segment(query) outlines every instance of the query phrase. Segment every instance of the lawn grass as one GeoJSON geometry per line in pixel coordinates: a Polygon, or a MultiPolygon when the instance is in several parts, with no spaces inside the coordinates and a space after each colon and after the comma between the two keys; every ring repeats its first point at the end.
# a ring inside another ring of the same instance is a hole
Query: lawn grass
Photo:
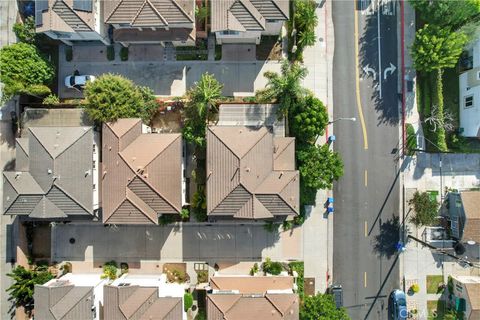
{"type": "Polygon", "coordinates": [[[430,294],[434,294],[438,293],[438,290],[439,284],[443,282],[443,276],[441,275],[427,275],[427,293],[430,294]]]}

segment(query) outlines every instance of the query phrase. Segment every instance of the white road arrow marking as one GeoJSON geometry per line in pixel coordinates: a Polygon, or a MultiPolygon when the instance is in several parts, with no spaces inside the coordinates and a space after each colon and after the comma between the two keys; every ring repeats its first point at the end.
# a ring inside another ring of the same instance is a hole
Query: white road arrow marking
{"type": "Polygon", "coordinates": [[[390,62],[390,67],[387,67],[384,71],[384,79],[385,81],[389,73],[392,74],[395,72],[396,68],[396,66],[391,63],[390,62]]]}
{"type": "Polygon", "coordinates": [[[370,65],[365,65],[367,66],[363,67],[363,70],[367,76],[371,74],[373,75],[373,79],[375,82],[376,78],[376,71],[372,68],[368,66],[370,65]]]}

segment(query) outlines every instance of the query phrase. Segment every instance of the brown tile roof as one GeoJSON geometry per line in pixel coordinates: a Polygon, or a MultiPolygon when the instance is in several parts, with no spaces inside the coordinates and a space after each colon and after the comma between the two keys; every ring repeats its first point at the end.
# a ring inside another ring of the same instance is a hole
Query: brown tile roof
{"type": "Polygon", "coordinates": [[[154,287],[142,287],[134,285],[130,286],[122,287],[106,285],[104,288],[104,319],[107,320],[154,319],[163,320],[175,320],[182,319],[183,309],[182,297],[175,298],[173,297],[159,297],[158,288],[154,287]]]}
{"type": "Polygon", "coordinates": [[[34,293],[35,305],[35,314],[36,318],[46,320],[79,319],[91,319],[92,315],[93,299],[93,287],[87,287],[75,286],[67,282],[63,283],[59,280],[56,285],[51,287],[48,286],[36,285],[34,293]]]}
{"type": "Polygon", "coordinates": [[[92,6],[92,11],[90,12],[74,9],[73,4],[73,0],[44,0],[48,2],[48,8],[42,13],[41,22],[37,24],[36,31],[39,32],[53,31],[66,32],[85,32],[94,31],[95,25],[95,6],[92,6]]]}
{"type": "Polygon", "coordinates": [[[461,198],[465,214],[465,224],[463,230],[463,234],[462,239],[465,241],[472,240],[480,244],[480,191],[465,191],[460,193],[461,198]]]}
{"type": "Polygon", "coordinates": [[[212,126],[207,129],[207,211],[210,216],[232,216],[238,218],[268,218],[278,215],[282,216],[295,215],[299,212],[299,173],[295,170],[294,147],[294,138],[274,138],[265,126],[258,129],[240,126],[212,126]]]}
{"type": "Polygon", "coordinates": [[[17,153],[19,161],[15,171],[4,172],[4,209],[4,213],[15,215],[28,215],[32,218],[54,219],[67,217],[90,218],[94,215],[93,202],[93,152],[94,138],[93,127],[60,127],[29,127],[27,138],[19,139],[17,153]]]}
{"type": "Polygon", "coordinates": [[[212,26],[212,32],[228,30],[235,31],[261,31],[265,30],[265,26],[266,20],[287,20],[289,15],[289,1],[283,0],[214,0],[211,2],[212,26]]]}
{"type": "Polygon", "coordinates": [[[299,299],[297,294],[273,294],[254,296],[235,294],[209,294],[207,297],[207,316],[208,320],[233,320],[256,319],[274,319],[299,320],[299,299]]]}
{"type": "Polygon", "coordinates": [[[142,124],[140,119],[121,119],[113,123],[103,124],[103,162],[102,179],[103,219],[104,223],[127,224],[158,224],[158,216],[162,214],[177,214],[181,209],[182,182],[181,161],[181,134],[142,134],[142,124]]]}
{"type": "Polygon", "coordinates": [[[293,283],[294,285],[293,277],[287,276],[267,276],[260,277],[242,276],[236,277],[220,276],[210,277],[210,286],[216,290],[238,290],[239,293],[244,294],[265,294],[269,290],[286,290],[293,289],[293,283]]]}
{"type": "Polygon", "coordinates": [[[194,14],[193,1],[165,0],[122,0],[114,1],[115,5],[106,6],[105,17],[105,22],[112,24],[129,24],[133,27],[163,27],[182,24],[194,24],[194,14]]]}

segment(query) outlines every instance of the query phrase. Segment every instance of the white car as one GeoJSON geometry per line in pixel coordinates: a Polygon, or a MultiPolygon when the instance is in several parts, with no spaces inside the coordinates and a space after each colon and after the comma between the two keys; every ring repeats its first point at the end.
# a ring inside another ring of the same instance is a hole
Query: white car
{"type": "Polygon", "coordinates": [[[65,78],[65,85],[68,89],[69,88],[83,89],[87,83],[88,82],[93,82],[96,78],[95,76],[91,75],[70,75],[65,78]]]}

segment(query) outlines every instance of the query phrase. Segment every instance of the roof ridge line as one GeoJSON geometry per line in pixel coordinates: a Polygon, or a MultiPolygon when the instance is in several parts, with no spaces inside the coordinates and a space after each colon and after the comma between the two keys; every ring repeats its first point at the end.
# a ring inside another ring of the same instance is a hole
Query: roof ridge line
{"type": "MultiPolygon", "coordinates": [[[[147,167],[149,165],[156,159],[170,146],[177,140],[182,137],[180,133],[177,137],[178,138],[173,139],[170,143],[166,145],[166,147],[161,151],[149,162],[144,166],[147,167]]],[[[132,142],[133,143],[136,139],[132,142]]]]}
{"type": "MultiPolygon", "coordinates": [[[[66,1],[62,0],[58,0],[56,1],[55,1],[54,5],[59,2],[62,2],[71,12],[72,13],[86,25],[90,31],[94,31],[93,30],[89,24],[76,13],[74,9],[67,4],[66,1]]],[[[66,24],[73,30],[72,26],[70,26],[62,17],[62,19],[64,22],[66,24]]],[[[53,9],[53,5],[52,7],[52,11],[53,11],[61,18],[53,9]]],[[[50,22],[52,26],[52,19],[50,19],[51,20],[50,22]]]]}
{"type": "MultiPolygon", "coordinates": [[[[87,127],[90,129],[84,130],[84,132],[75,140],[74,140],[72,144],[71,144],[60,153],[57,156],[54,160],[54,167],[55,165],[55,159],[62,155],[63,153],[71,147],[77,142],[85,135],[91,130],[92,130],[92,127],[87,127]]],[[[83,127],[82,125],[81,127],[83,127]]]]}
{"type": "MultiPolygon", "coordinates": [[[[154,287],[152,287],[156,289],[155,290],[147,299],[148,299],[153,296],[155,296],[158,298],[154,301],[158,300],[159,297],[157,296],[158,292],[158,288],[154,287]]],[[[146,301],[143,302],[143,303],[139,305],[137,309],[134,311],[130,317],[134,315],[138,312],[143,305],[145,305],[146,301]]],[[[134,295],[136,291],[142,288],[148,288],[150,287],[145,287],[138,285],[134,293],[127,298],[127,300],[132,296],[134,295]]],[[[126,317],[128,316],[124,314],[123,311],[121,311],[124,316],[126,317]]],[[[119,307],[120,311],[121,310],[120,308],[120,304],[119,307]]],[[[145,311],[144,314],[146,311],[145,309],[145,311]]],[[[117,291],[118,293],[118,290],[117,291]]],[[[147,309],[148,311],[148,308],[147,309]]],[[[142,314],[143,316],[143,313],[142,314]]]]}
{"type": "Polygon", "coordinates": [[[284,18],[288,20],[288,18],[283,11],[277,4],[275,1],[271,0],[270,1],[278,10],[284,17],[284,18]]]}
{"type": "MultiPolygon", "coordinates": [[[[272,194],[272,195],[276,195],[289,207],[295,212],[298,214],[297,210],[292,207],[281,195],[281,193],[291,182],[296,176],[295,174],[286,185],[277,193],[272,194]]],[[[298,170],[272,170],[272,174],[274,172],[282,171],[281,172],[285,171],[290,172],[298,172],[298,170]]],[[[254,192],[255,197],[257,194],[260,195],[271,195],[267,193],[255,193],[254,192]]],[[[263,183],[265,180],[265,179],[261,182],[263,183]]]]}
{"type": "MultiPolygon", "coordinates": [[[[218,207],[226,198],[230,196],[233,191],[234,191],[240,186],[248,193],[253,197],[254,195],[254,193],[251,193],[240,181],[239,184],[232,189],[215,207],[209,212],[211,212],[218,208],[218,207]]],[[[248,200],[247,201],[248,203],[248,200]]],[[[243,208],[243,205],[242,206],[243,208]]],[[[207,214],[208,216],[208,213],[207,214]]]]}
{"type": "MultiPolygon", "coordinates": [[[[124,133],[122,136],[119,136],[117,134],[113,129],[110,124],[111,123],[113,123],[119,120],[119,119],[118,119],[114,121],[108,122],[105,123],[116,137],[120,140],[121,137],[122,137],[132,130],[138,122],[142,122],[143,121],[139,118],[137,118],[138,121],[125,132],[124,133]]],[[[128,119],[129,118],[125,118],[124,119],[128,119]]],[[[123,1],[124,0],[120,1],[123,2],[123,1]]],[[[119,118],[122,119],[124,118],[119,118]]]]}
{"type": "MultiPolygon", "coordinates": [[[[146,214],[143,211],[139,206],[135,204],[133,200],[129,198],[128,194],[127,192],[126,199],[136,208],[146,217],[153,222],[153,223],[158,224],[158,220],[156,221],[155,221],[146,214]]],[[[132,193],[142,202],[149,208],[157,214],[157,220],[158,218],[158,213],[146,203],[136,194],[131,190],[129,189],[131,193],[132,193]]],[[[134,200],[137,201],[137,199],[134,200]]]]}
{"type": "Polygon", "coordinates": [[[176,0],[171,0],[171,1],[185,16],[186,17],[193,23],[195,22],[193,18],[188,15],[182,7],[178,4],[176,0]]]}
{"type": "MultiPolygon", "coordinates": [[[[108,17],[107,16],[105,20],[104,18],[105,23],[109,23],[108,21],[116,11],[123,2],[125,0],[120,0],[122,1],[119,1],[115,8],[112,10],[108,17]]],[[[107,124],[108,126],[108,123],[107,124]]]]}
{"type": "Polygon", "coordinates": [[[268,294],[264,294],[264,297],[269,301],[271,305],[273,305],[276,310],[282,315],[282,317],[286,315],[280,310],[280,309],[270,298],[268,294]]]}
{"type": "MultiPolygon", "coordinates": [[[[149,187],[160,197],[165,201],[173,208],[180,212],[180,209],[170,203],[170,201],[168,200],[146,180],[139,174],[133,169],[120,152],[118,154],[127,166],[134,174],[137,177],[149,187]]],[[[132,179],[133,180],[129,182],[126,187],[134,180],[132,179]]]]}
{"type": "MultiPolygon", "coordinates": [[[[276,158],[274,154],[274,159],[278,158],[283,152],[285,150],[293,143],[294,143],[295,139],[294,137],[281,137],[279,137],[284,139],[287,138],[289,140],[290,140],[285,146],[285,147],[280,150],[277,151],[282,151],[276,156],[276,158]]],[[[274,138],[274,143],[275,141],[275,136],[274,138]]]]}
{"type": "Polygon", "coordinates": [[[263,16],[258,10],[250,1],[251,0],[236,0],[239,2],[243,5],[245,9],[249,12],[252,17],[260,26],[264,31],[265,29],[265,20],[266,20],[263,16]],[[257,11],[258,15],[264,20],[263,22],[258,19],[257,20],[256,14],[253,13],[255,12],[252,12],[251,8],[249,9],[247,4],[244,4],[248,1],[251,7],[253,7],[253,9],[257,11]]]}
{"type": "Polygon", "coordinates": [[[168,22],[160,13],[155,7],[149,0],[145,0],[142,5],[137,12],[137,13],[133,18],[131,22],[131,25],[133,25],[143,9],[147,4],[147,2],[150,7],[158,16],[163,22],[167,27],[169,25],[168,22]]]}
{"type": "MultiPolygon", "coordinates": [[[[32,134],[42,147],[50,157],[52,160],[53,162],[54,158],[53,157],[45,146],[39,138],[32,130],[32,128],[29,128],[30,133],[32,134]]],[[[30,141],[29,142],[30,144],[30,141]]]]}
{"type": "Polygon", "coordinates": [[[231,152],[234,157],[238,159],[239,162],[241,159],[241,158],[237,156],[233,150],[227,145],[225,143],[214,131],[214,130],[209,129],[212,127],[210,126],[209,125],[208,129],[226,148],[231,152]]]}
{"type": "MultiPolygon", "coordinates": [[[[67,192],[62,188],[58,185],[54,181],[50,187],[50,189],[45,193],[45,197],[48,198],[48,193],[52,190],[54,186],[64,193],[64,194],[81,207],[87,212],[91,214],[93,214],[82,205],[77,199],[67,192]]],[[[55,204],[52,200],[48,199],[54,204],[55,204]]],[[[67,215],[68,217],[68,214],[67,215]]]]}
{"type": "MultiPolygon", "coordinates": [[[[90,290],[89,290],[78,300],[77,301],[65,314],[68,314],[74,307],[78,305],[83,298],[88,294],[90,290]]],[[[67,296],[65,295],[53,306],[51,307],[53,307],[60,303],[61,299],[62,300],[67,296]]],[[[76,286],[72,284],[72,289],[67,292],[67,294],[74,290],[76,286]]],[[[82,286],[77,286],[80,287],[84,287],[82,286]]]]}

